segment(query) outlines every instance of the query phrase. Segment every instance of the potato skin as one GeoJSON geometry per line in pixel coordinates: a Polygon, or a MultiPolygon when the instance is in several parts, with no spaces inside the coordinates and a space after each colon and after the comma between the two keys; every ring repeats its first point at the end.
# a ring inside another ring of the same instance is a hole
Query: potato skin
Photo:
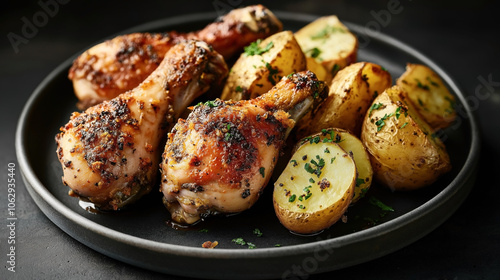
{"type": "Polygon", "coordinates": [[[294,212],[282,207],[274,198],[273,203],[277,217],[286,228],[293,232],[303,234],[310,234],[319,232],[331,226],[341,219],[341,218],[349,207],[354,191],[355,180],[353,180],[352,187],[349,191],[345,192],[344,197],[338,201],[340,203],[333,204],[323,210],[311,213],[309,212],[294,212]]]}
{"type": "Polygon", "coordinates": [[[258,45],[260,49],[265,49],[270,43],[273,46],[266,51],[260,54],[248,55],[244,51],[240,56],[231,69],[221,95],[221,99],[238,101],[241,100],[253,99],[267,92],[284,76],[306,70],[307,63],[305,57],[292,32],[290,31],[282,31],[271,36],[262,41],[258,45]]]}
{"type": "Polygon", "coordinates": [[[274,185],[273,203],[277,217],[286,228],[296,233],[309,234],[321,231],[337,222],[343,215],[352,201],[356,180],[356,166],[351,156],[337,144],[333,142],[325,143],[321,142],[317,143],[306,141],[298,143],[295,152],[287,166],[274,185]],[[325,159],[322,177],[313,175],[305,170],[304,163],[320,154],[325,159]],[[311,192],[311,198],[298,199],[300,195],[304,195],[305,187],[309,185],[311,192]],[[328,187],[321,189],[320,184],[325,179],[328,187]],[[301,204],[305,208],[299,208],[301,204]],[[307,181],[312,179],[316,182],[307,181]],[[294,197],[292,201],[288,199],[294,197]]]}
{"type": "Polygon", "coordinates": [[[325,100],[318,108],[305,116],[297,125],[297,135],[299,139],[332,127],[348,130],[356,136],[359,137],[363,120],[367,111],[376,95],[392,85],[391,75],[380,66],[376,64],[367,62],[359,62],[350,65],[339,71],[330,84],[329,96],[325,100]]]}
{"type": "Polygon", "coordinates": [[[441,79],[438,74],[425,65],[415,64],[408,63],[405,72],[397,79],[397,85],[405,90],[416,109],[426,122],[435,130],[446,128],[456,119],[455,103],[455,99],[441,79]]]}
{"type": "Polygon", "coordinates": [[[361,135],[362,140],[370,154],[375,179],[379,182],[393,190],[414,190],[429,185],[438,179],[438,177],[451,169],[449,157],[441,140],[433,135],[431,127],[423,121],[411,102],[406,92],[398,86],[393,86],[382,93],[375,99],[372,106],[364,119],[361,135]]]}

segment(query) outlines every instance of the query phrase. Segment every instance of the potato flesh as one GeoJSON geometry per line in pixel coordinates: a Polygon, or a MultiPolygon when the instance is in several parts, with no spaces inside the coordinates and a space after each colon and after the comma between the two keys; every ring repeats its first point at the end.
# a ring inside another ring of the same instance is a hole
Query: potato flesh
{"type": "Polygon", "coordinates": [[[360,139],[349,132],[338,128],[323,129],[322,132],[305,138],[306,141],[314,140],[317,136],[320,142],[327,141],[331,141],[336,143],[345,151],[353,157],[356,166],[357,174],[357,179],[354,196],[351,203],[354,203],[364,196],[370,187],[371,185],[373,175],[373,171],[368,153],[364,145],[360,139]]]}
{"type": "Polygon", "coordinates": [[[356,174],[356,167],[351,156],[335,143],[330,142],[307,143],[299,147],[293,155],[283,172],[275,183],[273,197],[275,206],[287,214],[278,216],[283,225],[291,230],[299,232],[314,232],[328,227],[340,219],[353,197],[356,174]],[[312,173],[305,167],[307,163],[313,166],[312,159],[319,164],[323,158],[324,165],[319,175],[312,173]],[[309,220],[310,228],[304,228],[305,219],[309,220]]]}
{"type": "Polygon", "coordinates": [[[335,15],[318,18],[295,33],[296,38],[306,56],[313,57],[324,66],[326,70],[334,76],[337,71],[356,61],[358,44],[357,38],[348,29],[335,15]]]}

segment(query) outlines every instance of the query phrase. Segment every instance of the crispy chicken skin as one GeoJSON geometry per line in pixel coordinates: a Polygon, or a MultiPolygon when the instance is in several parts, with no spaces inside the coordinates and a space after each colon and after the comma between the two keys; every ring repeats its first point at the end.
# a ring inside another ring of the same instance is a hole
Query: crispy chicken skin
{"type": "Polygon", "coordinates": [[[164,195],[164,203],[171,214],[172,220],[178,223],[191,224],[212,213],[231,213],[240,212],[249,208],[256,202],[269,180],[289,132],[297,121],[316,103],[326,95],[327,87],[324,82],[320,82],[312,72],[307,71],[285,77],[267,93],[255,99],[243,101],[223,101],[219,99],[195,106],[193,110],[186,120],[180,119],[168,137],[161,164],[162,174],[161,190],[164,195]]]}
{"type": "Polygon", "coordinates": [[[74,61],[68,76],[73,83],[75,93],[79,101],[77,105],[78,109],[83,110],[91,106],[112,98],[137,86],[156,69],[169,49],[181,40],[190,39],[202,40],[209,44],[226,59],[228,59],[242,50],[244,46],[258,39],[264,38],[282,30],[282,23],[267,9],[260,4],[239,9],[236,9],[200,30],[195,32],[185,33],[172,32],[159,34],[143,33],[137,33],[122,35],[94,46],[83,53],[74,61]]]}
{"type": "Polygon", "coordinates": [[[85,198],[103,210],[116,210],[137,199],[151,190],[157,176],[158,168],[167,133],[179,116],[194,99],[207,90],[212,85],[220,83],[227,74],[228,69],[223,57],[213,50],[206,42],[189,40],[181,42],[170,49],[158,68],[136,88],[117,97],[89,108],[83,113],[74,112],[68,123],[61,128],[61,132],[56,136],[57,154],[63,169],[63,182],[72,189],[70,193],[85,198]]]}

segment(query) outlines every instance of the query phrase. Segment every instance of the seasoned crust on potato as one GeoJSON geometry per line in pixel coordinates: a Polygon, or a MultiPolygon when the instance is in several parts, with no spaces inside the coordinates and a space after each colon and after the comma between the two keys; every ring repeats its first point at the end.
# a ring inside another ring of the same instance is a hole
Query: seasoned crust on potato
{"type": "Polygon", "coordinates": [[[445,128],[451,124],[456,118],[455,103],[455,99],[441,79],[440,76],[428,67],[423,65],[408,63],[405,72],[397,79],[397,85],[406,91],[410,99],[419,113],[428,124],[435,130],[445,128]]]}
{"type": "Polygon", "coordinates": [[[297,73],[306,69],[306,59],[292,32],[290,31],[282,31],[271,36],[262,41],[258,41],[251,44],[240,56],[231,69],[225,85],[221,95],[221,99],[238,101],[255,98],[267,92],[283,77],[293,73],[297,73]]]}
{"type": "Polygon", "coordinates": [[[335,127],[347,130],[359,137],[363,120],[368,109],[376,95],[392,85],[391,75],[380,66],[376,64],[367,62],[359,62],[346,67],[339,71],[330,84],[329,96],[316,110],[306,115],[297,125],[297,134],[299,138],[316,133],[324,129],[335,127]]]}
{"type": "Polygon", "coordinates": [[[362,140],[370,154],[375,180],[394,190],[414,190],[429,185],[438,179],[437,178],[451,169],[450,160],[443,143],[439,138],[432,134],[432,129],[421,117],[415,109],[406,92],[398,86],[393,86],[378,96],[374,101],[364,120],[361,135],[362,140]]]}

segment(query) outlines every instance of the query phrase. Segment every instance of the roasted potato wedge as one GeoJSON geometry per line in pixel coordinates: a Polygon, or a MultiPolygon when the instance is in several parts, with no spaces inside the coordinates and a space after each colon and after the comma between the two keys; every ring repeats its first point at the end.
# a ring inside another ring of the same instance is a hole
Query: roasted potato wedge
{"type": "Polygon", "coordinates": [[[410,99],[413,103],[418,112],[422,115],[423,119],[435,130],[445,128],[451,124],[456,118],[455,103],[455,99],[441,79],[440,76],[428,67],[423,65],[408,63],[405,72],[397,79],[397,84],[407,92],[410,99]]]}
{"type": "Polygon", "coordinates": [[[268,91],[284,76],[306,70],[306,58],[291,31],[282,31],[271,36],[262,41],[257,41],[246,47],[244,51],[240,56],[231,69],[222,93],[221,99],[226,100],[243,100],[255,98],[268,91]]]}
{"type": "Polygon", "coordinates": [[[332,142],[336,143],[350,155],[353,157],[357,171],[357,175],[355,193],[351,203],[353,204],[363,197],[370,187],[372,182],[373,172],[369,155],[364,145],[360,139],[348,131],[337,128],[331,128],[327,129],[323,129],[321,132],[311,136],[306,137],[301,140],[301,143],[306,142],[332,142]]]}
{"type": "Polygon", "coordinates": [[[414,190],[431,184],[441,175],[447,172],[451,169],[450,161],[443,142],[432,134],[432,129],[421,117],[416,110],[405,91],[400,86],[393,86],[382,93],[375,99],[364,120],[361,135],[361,139],[369,152],[374,173],[374,179],[393,190],[414,190]]]}
{"type": "Polygon", "coordinates": [[[365,62],[360,62],[350,65],[339,71],[330,84],[329,95],[317,109],[309,113],[302,119],[298,122],[296,133],[299,139],[331,127],[341,128],[349,131],[359,137],[363,120],[366,113],[376,95],[392,85],[392,79],[390,73],[386,71],[380,66],[376,64],[365,62]]]}
{"type": "Polygon", "coordinates": [[[301,142],[293,154],[291,159],[274,185],[273,202],[276,214],[281,223],[289,230],[297,233],[306,234],[314,233],[330,227],[342,217],[352,200],[356,183],[356,166],[352,157],[336,143],[319,141],[305,141],[301,142]]]}
{"type": "Polygon", "coordinates": [[[303,51],[307,57],[311,57],[323,65],[332,78],[339,70],[356,61],[358,48],[358,41],[356,36],[348,30],[348,28],[339,20],[337,16],[333,15],[319,18],[305,26],[296,32],[295,36],[303,51]]]}

